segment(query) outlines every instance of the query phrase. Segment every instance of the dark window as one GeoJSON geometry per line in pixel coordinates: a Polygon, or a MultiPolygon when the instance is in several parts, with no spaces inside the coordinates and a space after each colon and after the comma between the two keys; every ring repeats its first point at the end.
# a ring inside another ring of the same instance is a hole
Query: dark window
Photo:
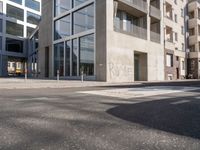
{"type": "Polygon", "coordinates": [[[33,24],[38,25],[41,19],[42,18],[38,15],[30,12],[27,12],[27,22],[33,24]]]}
{"type": "Polygon", "coordinates": [[[3,30],[3,22],[1,18],[0,20],[0,32],[4,31],[3,30]]]}
{"type": "Polygon", "coordinates": [[[23,36],[23,25],[22,25],[8,21],[6,21],[6,33],[9,34],[17,36],[23,36]]]}
{"type": "Polygon", "coordinates": [[[23,21],[24,19],[24,10],[21,9],[10,5],[8,3],[7,6],[7,16],[10,17],[23,21]]]}
{"type": "Polygon", "coordinates": [[[94,75],[94,36],[93,34],[91,35],[85,36],[80,38],[80,55],[79,53],[80,59],[80,73],[81,75],[82,70],[84,74],[89,75],[94,75]]]}
{"type": "Polygon", "coordinates": [[[62,38],[70,35],[70,16],[65,16],[67,17],[64,17],[56,21],[55,22],[55,27],[54,38],[55,40],[60,39],[62,38]]]}
{"type": "Polygon", "coordinates": [[[2,50],[2,37],[0,35],[0,50],[2,50]]]}
{"type": "Polygon", "coordinates": [[[25,0],[25,6],[34,10],[39,11],[40,11],[40,3],[38,1],[32,0],[25,0]]]}
{"type": "Polygon", "coordinates": [[[71,7],[71,0],[55,0],[55,16],[57,16],[62,13],[68,11],[71,7]]]}
{"type": "Polygon", "coordinates": [[[6,51],[19,53],[23,53],[23,41],[14,39],[6,38],[6,51]]]}
{"type": "Polygon", "coordinates": [[[89,29],[93,29],[94,27],[94,5],[92,5],[94,4],[90,5],[82,9],[77,11],[78,12],[74,12],[73,17],[73,32],[74,34],[89,30],[89,29]]]}

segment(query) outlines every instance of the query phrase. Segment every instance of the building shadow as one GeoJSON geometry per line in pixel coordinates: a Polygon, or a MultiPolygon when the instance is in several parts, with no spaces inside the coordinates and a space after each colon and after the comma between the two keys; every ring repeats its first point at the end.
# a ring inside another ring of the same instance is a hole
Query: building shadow
{"type": "Polygon", "coordinates": [[[115,107],[108,110],[107,109],[107,113],[119,118],[130,122],[139,124],[147,127],[150,128],[167,132],[183,136],[185,136],[193,138],[200,139],[200,96],[198,97],[190,96],[192,97],[186,97],[172,98],[160,100],[144,102],[135,104],[119,104],[115,107]]]}

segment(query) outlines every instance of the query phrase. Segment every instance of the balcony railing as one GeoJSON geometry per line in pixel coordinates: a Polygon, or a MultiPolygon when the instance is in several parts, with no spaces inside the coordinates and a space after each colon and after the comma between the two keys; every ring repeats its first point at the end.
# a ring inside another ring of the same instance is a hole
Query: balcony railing
{"type": "Polygon", "coordinates": [[[160,34],[152,31],[150,33],[150,38],[152,42],[160,43],[160,34]]]}
{"type": "Polygon", "coordinates": [[[160,9],[157,8],[151,5],[150,8],[150,15],[158,19],[161,19],[161,13],[160,9]]]}
{"type": "Polygon", "coordinates": [[[147,3],[145,1],[141,0],[118,0],[118,1],[126,4],[135,8],[139,10],[147,13],[147,3]]]}
{"type": "Polygon", "coordinates": [[[114,19],[114,30],[121,33],[134,36],[139,38],[144,39],[146,40],[147,38],[147,30],[144,28],[134,25],[129,22],[124,22],[120,20],[116,19],[114,19]]]}

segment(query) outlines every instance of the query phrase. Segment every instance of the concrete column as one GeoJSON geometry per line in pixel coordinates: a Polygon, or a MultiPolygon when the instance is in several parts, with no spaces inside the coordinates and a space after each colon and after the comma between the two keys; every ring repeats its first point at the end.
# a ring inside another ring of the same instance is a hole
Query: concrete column
{"type": "Polygon", "coordinates": [[[147,0],[147,7],[148,11],[147,18],[147,40],[150,41],[150,35],[151,27],[151,23],[150,10],[150,6],[149,8],[150,4],[150,0],[147,0]]]}

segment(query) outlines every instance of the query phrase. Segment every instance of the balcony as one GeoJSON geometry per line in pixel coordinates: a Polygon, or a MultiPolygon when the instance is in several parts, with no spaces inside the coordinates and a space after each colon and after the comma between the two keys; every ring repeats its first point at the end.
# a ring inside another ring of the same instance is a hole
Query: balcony
{"type": "Polygon", "coordinates": [[[150,14],[151,16],[156,18],[160,20],[161,18],[161,13],[160,9],[157,8],[151,5],[150,8],[150,14]]]}
{"type": "Polygon", "coordinates": [[[160,43],[160,34],[152,31],[150,33],[150,38],[152,42],[160,43]]]}
{"type": "Polygon", "coordinates": [[[146,29],[132,24],[128,22],[124,22],[120,20],[116,19],[114,19],[114,30],[117,32],[133,36],[139,38],[147,40],[147,31],[146,29]]]}
{"type": "Polygon", "coordinates": [[[119,3],[122,3],[126,5],[126,6],[124,7],[129,6],[143,12],[147,13],[148,12],[147,9],[147,3],[145,1],[141,0],[118,0],[119,3]]]}

